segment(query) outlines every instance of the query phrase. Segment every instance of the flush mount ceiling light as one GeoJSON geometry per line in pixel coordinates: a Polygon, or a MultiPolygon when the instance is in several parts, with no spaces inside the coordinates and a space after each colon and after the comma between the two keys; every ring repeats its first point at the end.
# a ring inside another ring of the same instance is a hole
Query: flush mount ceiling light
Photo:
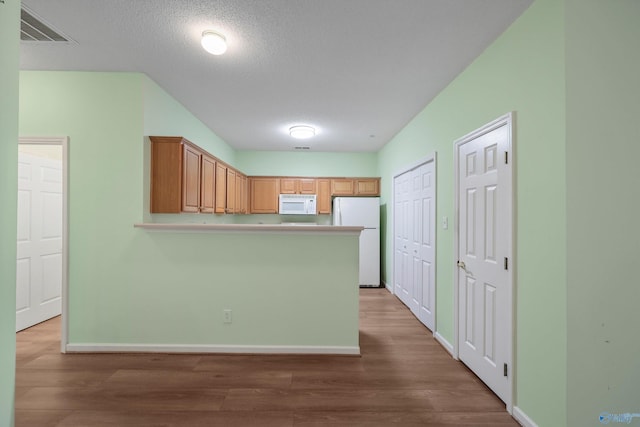
{"type": "Polygon", "coordinates": [[[201,42],[203,48],[208,52],[214,55],[220,55],[226,52],[227,48],[226,38],[222,35],[218,33],[213,31],[207,30],[202,33],[202,37],[201,42]]]}
{"type": "Polygon", "coordinates": [[[291,137],[298,139],[307,139],[313,137],[316,133],[314,128],[310,126],[298,125],[299,126],[294,126],[289,129],[289,133],[291,137]]]}

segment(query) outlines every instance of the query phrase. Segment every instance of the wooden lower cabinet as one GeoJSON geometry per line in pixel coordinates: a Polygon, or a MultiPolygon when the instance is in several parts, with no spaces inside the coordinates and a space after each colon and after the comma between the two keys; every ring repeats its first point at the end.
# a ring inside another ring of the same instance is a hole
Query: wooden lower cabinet
{"type": "Polygon", "coordinates": [[[279,178],[261,177],[249,177],[250,196],[249,213],[256,214],[265,213],[270,214],[274,214],[278,213],[279,205],[280,183],[279,178]]]}

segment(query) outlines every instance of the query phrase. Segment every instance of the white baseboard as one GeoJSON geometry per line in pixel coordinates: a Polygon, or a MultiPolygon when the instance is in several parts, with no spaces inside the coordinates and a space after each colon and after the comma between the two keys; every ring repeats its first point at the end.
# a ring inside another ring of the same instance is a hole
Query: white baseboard
{"type": "Polygon", "coordinates": [[[180,353],[220,353],[251,354],[311,354],[334,355],[360,355],[360,346],[351,347],[347,346],[260,346],[238,345],[193,345],[171,344],[98,344],[74,343],[66,345],[66,352],[71,353],[180,353]]]}
{"type": "Polygon", "coordinates": [[[530,418],[518,407],[517,406],[513,408],[513,416],[522,426],[527,427],[538,427],[538,425],[530,418]]]}
{"type": "Polygon", "coordinates": [[[455,360],[454,352],[454,348],[453,345],[446,340],[441,334],[436,331],[434,334],[434,338],[448,351],[455,360]]]}

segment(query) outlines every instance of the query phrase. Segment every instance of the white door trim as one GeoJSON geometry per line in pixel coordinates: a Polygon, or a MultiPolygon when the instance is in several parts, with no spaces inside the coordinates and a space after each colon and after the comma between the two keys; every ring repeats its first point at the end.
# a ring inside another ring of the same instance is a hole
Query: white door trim
{"type": "Polygon", "coordinates": [[[510,199],[507,205],[507,228],[511,231],[508,233],[507,254],[510,264],[508,272],[509,278],[508,292],[510,293],[508,299],[511,303],[511,309],[507,312],[509,334],[511,341],[509,347],[508,365],[509,373],[508,377],[509,391],[505,404],[508,412],[512,415],[515,396],[516,371],[515,360],[516,328],[514,323],[515,315],[516,288],[515,283],[516,261],[514,252],[516,235],[515,220],[515,149],[514,126],[515,112],[510,112],[453,142],[454,144],[454,172],[455,176],[454,197],[455,210],[454,219],[454,242],[453,265],[454,303],[454,326],[453,357],[459,360],[459,291],[458,287],[459,279],[459,269],[457,265],[459,250],[459,189],[460,185],[459,178],[460,167],[459,162],[459,152],[462,145],[481,136],[505,125],[508,127],[508,164],[506,180],[508,186],[507,193],[510,199]]]}
{"type": "Polygon", "coordinates": [[[68,343],[68,261],[69,256],[68,247],[68,238],[69,234],[68,219],[68,151],[69,137],[19,137],[19,144],[57,145],[62,147],[62,175],[63,191],[62,218],[63,222],[62,227],[62,278],[61,301],[61,327],[60,336],[61,340],[60,344],[62,353],[66,353],[66,346],[68,343]]]}
{"type": "MultiPolygon", "coordinates": [[[[394,173],[391,182],[391,195],[392,217],[391,215],[393,240],[392,249],[392,256],[395,257],[395,253],[396,248],[395,241],[395,196],[395,180],[400,176],[430,162],[433,162],[435,183],[434,188],[434,195],[436,206],[436,215],[434,219],[437,225],[437,213],[438,208],[437,203],[437,152],[433,151],[426,156],[411,164],[402,168],[394,173]]],[[[437,331],[437,231],[438,227],[436,226],[434,232],[434,241],[436,245],[436,249],[434,257],[434,272],[436,279],[436,297],[433,308],[434,314],[433,334],[436,335],[437,331]]],[[[387,285],[387,289],[393,294],[395,294],[395,258],[391,261],[391,286],[387,285]]]]}

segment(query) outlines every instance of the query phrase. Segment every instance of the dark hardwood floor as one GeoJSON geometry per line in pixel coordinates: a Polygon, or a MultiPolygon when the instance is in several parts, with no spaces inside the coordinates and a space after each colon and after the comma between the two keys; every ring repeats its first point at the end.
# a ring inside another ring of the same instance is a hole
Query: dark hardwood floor
{"type": "Polygon", "coordinates": [[[462,364],[454,360],[396,298],[383,289],[361,289],[360,294],[360,335],[362,356],[219,355],[115,354],[59,354],[60,319],[55,318],[17,334],[16,427],[78,426],[329,426],[518,426],[499,399],[462,364]]]}

